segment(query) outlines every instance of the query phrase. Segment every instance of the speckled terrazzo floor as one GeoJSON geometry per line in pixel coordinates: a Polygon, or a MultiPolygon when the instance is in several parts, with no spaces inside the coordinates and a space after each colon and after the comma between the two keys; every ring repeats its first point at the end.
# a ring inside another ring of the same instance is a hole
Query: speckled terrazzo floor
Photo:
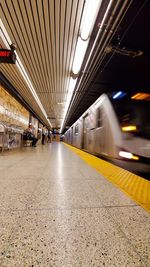
{"type": "Polygon", "coordinates": [[[55,143],[42,146],[37,146],[36,148],[28,147],[19,150],[7,152],[0,156],[0,254],[0,267],[6,267],[81,267],[145,267],[150,267],[150,215],[94,170],[83,161],[74,153],[61,143],[55,143]]]}

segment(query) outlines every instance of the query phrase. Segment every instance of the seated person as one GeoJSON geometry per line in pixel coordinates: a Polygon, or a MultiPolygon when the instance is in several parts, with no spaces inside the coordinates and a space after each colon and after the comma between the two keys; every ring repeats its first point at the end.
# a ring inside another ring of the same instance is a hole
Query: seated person
{"type": "Polygon", "coordinates": [[[24,135],[24,140],[32,140],[32,146],[35,147],[38,140],[38,138],[36,138],[34,132],[33,133],[34,128],[33,130],[33,126],[31,123],[28,128],[28,129],[25,130],[24,135]]]}

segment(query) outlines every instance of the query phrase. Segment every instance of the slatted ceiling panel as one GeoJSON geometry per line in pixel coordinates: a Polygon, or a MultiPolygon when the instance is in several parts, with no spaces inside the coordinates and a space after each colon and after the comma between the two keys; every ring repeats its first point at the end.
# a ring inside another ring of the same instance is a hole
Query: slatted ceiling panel
{"type": "Polygon", "coordinates": [[[63,65],[63,53],[64,37],[64,29],[65,31],[64,27],[65,19],[66,1],[61,1],[61,6],[60,21],[60,53],[59,51],[60,57],[60,66],[59,64],[60,72],[60,83],[59,88],[62,92],[63,89],[62,88],[62,81],[63,65]]]}
{"type": "Polygon", "coordinates": [[[31,95],[29,91],[28,92],[26,86],[25,88],[26,84],[25,86],[23,82],[21,79],[20,80],[18,75],[17,80],[15,79],[14,74],[15,74],[14,70],[10,71],[9,72],[9,76],[7,77],[7,74],[8,70],[9,69],[5,70],[5,76],[9,79],[10,77],[11,79],[12,82],[11,82],[13,86],[17,89],[19,88],[19,89],[21,88],[20,92],[22,92],[22,93],[24,97],[24,98],[28,99],[29,102],[30,100],[30,103],[33,97],[31,97],[31,95]]]}
{"type": "Polygon", "coordinates": [[[43,63],[42,64],[42,71],[43,69],[42,73],[44,77],[46,72],[45,67],[44,60],[43,45],[42,40],[40,27],[39,22],[39,16],[37,6],[37,1],[31,1],[31,6],[32,14],[34,22],[33,27],[37,27],[35,28],[36,34],[36,38],[35,43],[36,51],[37,49],[39,56],[40,54],[40,60],[39,64],[43,63]]]}
{"type": "Polygon", "coordinates": [[[49,1],[49,16],[50,32],[51,43],[52,57],[52,66],[53,70],[54,84],[54,89],[53,87],[52,91],[54,90],[55,92],[56,88],[56,61],[55,57],[56,53],[55,48],[55,29],[54,14],[55,10],[54,9],[54,1],[49,1]]]}
{"type": "Polygon", "coordinates": [[[65,30],[64,39],[63,54],[63,73],[62,77],[63,75],[62,87],[65,88],[65,84],[66,72],[67,71],[66,68],[66,61],[67,57],[68,39],[69,35],[68,34],[69,30],[70,20],[71,9],[72,1],[68,1],[67,3],[67,7],[65,17],[66,15],[65,19],[65,23],[64,26],[65,30]]]}
{"type": "Polygon", "coordinates": [[[60,46],[59,37],[60,33],[59,35],[60,29],[59,25],[60,23],[60,0],[58,0],[54,2],[55,13],[53,14],[55,14],[54,18],[55,24],[55,41],[56,57],[55,56],[56,64],[56,87],[58,91],[59,85],[59,76],[60,78],[59,70],[59,66],[60,50],[60,46]]]}
{"type": "Polygon", "coordinates": [[[65,49],[66,45],[66,41],[65,37],[66,33],[66,20],[70,18],[67,17],[68,3],[68,1],[64,1],[65,5],[64,6],[63,5],[61,10],[65,11],[63,12],[65,13],[61,14],[61,19],[60,17],[61,24],[60,28],[61,32],[60,39],[61,49],[60,53],[61,61],[61,84],[60,91],[63,91],[64,85],[64,76],[65,68],[64,70],[65,66],[65,59],[66,51],[65,49]],[[63,27],[63,31],[62,29],[63,27]]]}
{"type": "MultiPolygon", "coordinates": [[[[41,96],[41,101],[44,105],[44,106],[47,111],[48,114],[49,106],[52,106],[52,103],[45,100],[47,98],[45,96],[41,96]]],[[[50,97],[49,93],[47,97],[49,96],[50,97]]]]}
{"type": "Polygon", "coordinates": [[[74,27],[76,16],[76,12],[77,4],[76,0],[75,3],[73,0],[72,6],[72,10],[70,16],[70,21],[68,36],[68,44],[67,51],[68,53],[66,63],[66,69],[68,72],[69,74],[70,70],[70,61],[71,53],[72,43],[74,35],[74,27]]]}
{"type": "MultiPolygon", "coordinates": [[[[29,46],[26,42],[25,37],[23,38],[24,35],[22,33],[24,28],[21,23],[21,16],[20,19],[20,25],[19,23],[18,19],[17,21],[15,14],[16,14],[11,4],[10,7],[10,8],[12,16],[16,18],[14,20],[15,21],[9,20],[11,27],[9,31],[9,34],[12,41],[17,44],[18,49],[17,51],[19,56],[22,60],[23,63],[24,61],[24,66],[26,66],[26,70],[30,70],[29,67],[29,61],[30,57],[32,60],[31,56],[28,56],[29,52],[30,52],[28,48],[29,46]],[[14,32],[13,26],[13,22],[15,25],[15,29],[17,29],[17,33],[18,33],[14,38],[14,35],[11,36],[10,32],[14,32]],[[27,53],[25,53],[26,51],[26,49],[28,49],[27,53]],[[22,29],[21,27],[22,25],[22,29]],[[21,54],[20,52],[21,50],[21,54]],[[15,22],[17,23],[14,23],[15,22]]],[[[32,74],[31,70],[29,73],[28,71],[29,77],[32,77],[32,83],[35,83],[39,76],[37,75],[35,76],[34,74],[36,74],[36,65],[34,65],[34,61],[33,60],[30,64],[34,70],[33,74],[32,74]]],[[[8,13],[6,9],[6,13],[7,17],[5,18],[8,18],[9,11],[8,13]]],[[[3,16],[2,19],[3,21],[3,16]]],[[[5,22],[4,23],[5,25],[5,22]]],[[[25,35],[26,37],[26,34],[25,35]]]]}
{"type": "MultiPolygon", "coordinates": [[[[30,67],[30,72],[32,73],[32,77],[34,74],[36,78],[36,82],[34,82],[36,90],[39,88],[37,87],[41,87],[45,86],[45,80],[42,79],[42,69],[40,67],[38,60],[39,51],[37,52],[36,53],[35,41],[33,40],[33,36],[32,39],[30,40],[30,48],[31,46],[30,51],[30,59],[28,59],[28,56],[27,58],[28,60],[32,61],[30,60],[34,61],[34,65],[31,64],[30,67]],[[31,41],[31,40],[32,40],[32,44],[31,41]]],[[[32,32],[30,29],[31,33],[32,35],[32,32]]],[[[29,40],[29,37],[28,38],[29,40]]]]}
{"type": "Polygon", "coordinates": [[[4,64],[4,68],[3,68],[5,76],[9,79],[10,77],[11,79],[12,84],[16,89],[16,90],[20,91],[25,100],[28,100],[28,102],[31,106],[31,103],[34,99],[25,83],[24,82],[24,81],[21,76],[17,76],[17,72],[15,68],[12,69],[12,67],[10,64],[9,67],[6,69],[4,64]],[[16,75],[17,79],[15,77],[16,75]],[[8,74],[9,71],[9,76],[8,74]]]}
{"type": "Polygon", "coordinates": [[[45,31],[46,46],[46,50],[47,54],[46,57],[47,61],[47,65],[49,76],[49,90],[51,91],[54,86],[54,83],[52,71],[52,64],[51,60],[52,54],[51,54],[50,37],[49,20],[49,16],[48,9],[49,11],[48,1],[43,1],[43,10],[44,16],[43,16],[45,31]]]}
{"type": "Polygon", "coordinates": [[[39,42],[36,30],[35,31],[34,19],[32,11],[32,5],[30,9],[27,9],[31,12],[28,12],[29,20],[33,42],[32,48],[35,54],[36,62],[36,64],[39,69],[39,76],[42,83],[41,87],[46,87],[45,78],[43,81],[44,73],[44,69],[41,55],[39,46],[39,42]],[[40,65],[39,63],[40,61],[40,65]]]}
{"type": "Polygon", "coordinates": [[[53,49],[55,48],[54,43],[54,30],[53,32],[54,26],[54,20],[53,22],[54,18],[53,16],[54,8],[53,4],[52,2],[54,1],[48,1],[48,19],[46,23],[47,26],[48,24],[49,29],[47,33],[48,35],[48,41],[49,47],[48,46],[49,56],[50,57],[49,62],[51,70],[52,80],[52,86],[51,91],[54,91],[55,89],[55,79],[54,60],[55,62],[54,55],[55,51],[53,49]]]}
{"type": "Polygon", "coordinates": [[[65,70],[65,63],[67,46],[67,42],[66,33],[67,35],[66,21],[70,19],[69,18],[67,14],[68,6],[69,6],[70,8],[72,0],[71,2],[70,0],[69,4],[67,0],[66,3],[65,8],[64,10],[63,8],[64,12],[62,15],[62,19],[63,21],[61,23],[63,27],[63,36],[62,34],[60,41],[61,39],[61,51],[60,56],[62,60],[62,64],[61,77],[61,88],[59,89],[63,90],[64,86],[65,70]]]}
{"type": "Polygon", "coordinates": [[[60,5],[60,1],[58,0],[57,3],[54,1],[54,31],[55,35],[54,33],[55,39],[54,38],[55,54],[55,72],[56,70],[55,77],[55,92],[59,91],[58,90],[58,77],[59,73],[58,66],[59,68],[58,64],[59,48],[59,40],[57,30],[59,30],[59,24],[57,15],[58,16],[60,17],[59,12],[59,8],[58,10],[57,5],[59,6],[60,5]]]}
{"type": "MultiPolygon", "coordinates": [[[[63,116],[64,107],[61,105],[57,105],[58,102],[65,102],[68,83],[70,78],[70,74],[79,28],[83,8],[84,0],[11,0],[1,0],[3,9],[1,17],[5,27],[11,39],[17,46],[17,52],[24,67],[37,93],[44,108],[48,115],[50,113],[57,118],[61,114],[63,116]]],[[[17,68],[14,72],[6,64],[3,72],[9,79],[27,102],[32,103],[33,109],[37,111],[39,109],[23,78],[17,68]]],[[[44,116],[40,109],[39,113],[42,118],[44,116]]]]}
{"type": "Polygon", "coordinates": [[[49,6],[48,13],[48,17],[49,15],[48,20],[49,30],[48,34],[49,40],[49,47],[48,49],[50,58],[50,62],[49,62],[51,67],[51,71],[52,75],[53,85],[51,89],[51,91],[54,91],[55,89],[55,80],[54,71],[55,73],[54,68],[54,58],[53,43],[54,42],[52,38],[53,34],[52,36],[52,25],[51,18],[52,20],[51,15],[52,17],[51,13],[51,9],[53,14],[52,6],[51,8],[50,5],[51,1],[49,0],[48,3],[48,8],[49,6]]]}
{"type": "Polygon", "coordinates": [[[70,63],[70,46],[72,42],[73,37],[72,24],[73,22],[74,24],[74,18],[73,13],[74,15],[74,8],[73,10],[74,6],[72,1],[71,11],[71,13],[69,9],[68,12],[70,12],[67,22],[66,27],[67,25],[67,31],[66,31],[67,33],[65,38],[66,42],[66,51],[65,66],[64,71],[65,69],[64,78],[64,82],[63,89],[68,89],[68,88],[67,84],[68,80],[67,78],[70,71],[69,69],[71,68],[69,68],[68,59],[70,63]]]}
{"type": "Polygon", "coordinates": [[[51,82],[49,70],[49,66],[48,62],[47,51],[46,36],[45,34],[44,17],[43,4],[39,4],[41,3],[37,1],[37,6],[39,21],[40,34],[41,34],[42,45],[43,49],[42,54],[44,58],[45,74],[45,78],[47,83],[46,86],[47,84],[47,89],[49,89],[49,85],[51,82]]]}
{"type": "Polygon", "coordinates": [[[21,13],[22,15],[23,25],[25,30],[27,43],[29,43],[28,49],[30,53],[30,57],[31,55],[33,59],[32,62],[34,63],[31,63],[33,67],[34,65],[34,71],[37,77],[36,81],[36,83],[37,81],[39,86],[43,86],[43,80],[41,78],[41,70],[40,66],[38,62],[38,59],[35,47],[35,42],[33,38],[33,34],[31,30],[30,31],[30,26],[28,18],[27,7],[25,4],[27,2],[25,2],[22,0],[18,2],[19,6],[20,6],[20,10],[24,10],[23,9],[27,12],[23,12],[21,13]]]}
{"type": "Polygon", "coordinates": [[[26,10],[26,12],[28,19],[28,23],[27,23],[29,26],[30,30],[29,31],[29,35],[30,33],[32,37],[33,38],[29,37],[31,42],[30,48],[35,61],[36,66],[38,70],[39,78],[41,81],[43,87],[44,84],[42,79],[43,71],[43,67],[39,63],[41,60],[41,56],[38,49],[37,50],[37,45],[38,41],[34,25],[34,20],[32,14],[31,2],[28,0],[24,2],[25,6],[25,9],[29,11],[27,12],[26,10]]]}
{"type": "MultiPolygon", "coordinates": [[[[47,79],[45,79],[46,71],[46,69],[44,61],[43,49],[42,38],[41,36],[39,22],[38,11],[37,11],[35,3],[32,3],[35,1],[31,1],[31,7],[33,19],[34,24],[30,24],[32,28],[32,31],[34,31],[35,24],[36,26],[36,31],[35,29],[36,34],[36,38],[34,42],[34,46],[32,46],[36,54],[35,56],[36,56],[38,60],[37,62],[37,66],[41,66],[40,71],[39,69],[40,77],[39,75],[41,82],[42,80],[42,85],[39,87],[47,87],[47,79]],[[37,56],[38,54],[38,58],[37,56]]],[[[36,89],[38,92],[38,85],[36,89]]]]}
{"type": "MultiPolygon", "coordinates": [[[[7,48],[4,43],[0,35],[0,48],[7,48]]],[[[0,69],[1,69],[1,68],[0,67],[0,69]]]]}
{"type": "Polygon", "coordinates": [[[15,65],[11,66],[13,65],[8,65],[2,64],[3,72],[8,79],[11,78],[12,84],[16,89],[17,89],[19,86],[21,90],[23,89],[26,93],[26,95],[27,93],[29,98],[31,95],[29,91],[24,82],[25,81],[21,79],[23,78],[19,75],[18,76],[17,69],[13,66],[15,65]],[[17,78],[17,79],[15,78],[16,76],[17,78]]]}

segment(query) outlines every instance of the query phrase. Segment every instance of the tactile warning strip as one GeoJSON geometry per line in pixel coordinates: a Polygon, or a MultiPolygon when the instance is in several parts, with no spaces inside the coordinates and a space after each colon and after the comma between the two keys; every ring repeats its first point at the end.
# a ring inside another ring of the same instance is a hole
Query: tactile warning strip
{"type": "Polygon", "coordinates": [[[105,161],[94,156],[69,145],[65,143],[64,144],[68,147],[87,163],[94,168],[101,174],[118,187],[130,197],[145,209],[150,212],[150,181],[146,180],[143,178],[130,172],[112,164],[105,161]]]}

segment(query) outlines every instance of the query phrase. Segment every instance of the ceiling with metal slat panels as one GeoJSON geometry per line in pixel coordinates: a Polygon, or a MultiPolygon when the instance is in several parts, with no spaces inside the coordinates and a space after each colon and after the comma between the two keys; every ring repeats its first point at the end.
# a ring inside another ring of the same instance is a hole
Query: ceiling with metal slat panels
{"type": "MultiPolygon", "coordinates": [[[[84,0],[55,0],[57,1],[51,0],[18,0],[1,0],[1,6],[0,17],[12,43],[16,44],[17,48],[17,53],[33,86],[48,117],[54,121],[53,126],[59,126],[61,117],[62,117],[64,106],[63,104],[66,97],[68,84],[74,52],[78,35],[79,27],[84,4],[84,0]]],[[[42,118],[46,124],[48,123],[46,118],[43,119],[43,115],[28,87],[22,75],[18,70],[16,65],[11,66],[8,64],[1,64],[1,71],[23,97],[34,109],[42,118]]],[[[7,48],[2,39],[0,39],[2,47],[6,47],[7,48]]],[[[10,45],[9,40],[7,45],[10,45]]]]}
{"type": "Polygon", "coordinates": [[[0,70],[2,74],[12,85],[20,96],[24,99],[45,125],[53,127],[60,127],[64,131],[65,127],[69,126],[104,92],[110,94],[114,91],[124,88],[130,94],[136,92],[136,89],[144,90],[148,90],[149,82],[149,78],[148,69],[150,69],[149,50],[150,38],[148,24],[148,19],[150,15],[150,6],[148,0],[49,0],[1,0],[0,9],[0,48],[5,48],[10,49],[10,46],[13,42],[17,47],[16,51],[17,61],[15,65],[0,63],[0,70]],[[93,15],[93,22],[88,34],[86,34],[86,28],[93,15]],[[77,61],[75,60],[79,43],[81,44],[80,51],[82,56],[78,56],[77,61]],[[89,18],[86,22],[88,17],[87,7],[90,7],[89,18]]]}

